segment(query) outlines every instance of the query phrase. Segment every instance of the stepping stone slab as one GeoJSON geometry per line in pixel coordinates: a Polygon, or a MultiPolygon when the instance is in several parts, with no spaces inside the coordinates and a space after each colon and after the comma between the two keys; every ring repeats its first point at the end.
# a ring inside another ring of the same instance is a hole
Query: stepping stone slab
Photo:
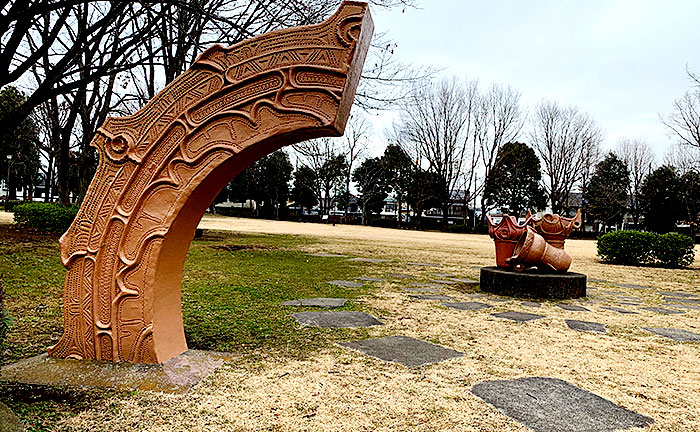
{"type": "Polygon", "coordinates": [[[448,277],[446,278],[451,278],[456,276],[456,275],[449,273],[431,273],[431,276],[443,278],[448,277]]]}
{"type": "Polygon", "coordinates": [[[636,302],[619,302],[618,304],[622,306],[638,306],[642,305],[642,303],[636,302]]]}
{"type": "Polygon", "coordinates": [[[452,278],[449,280],[464,284],[471,284],[478,285],[479,283],[479,281],[473,279],[465,278],[458,278],[454,277],[456,278],[452,278]]]}
{"type": "Polygon", "coordinates": [[[541,306],[541,304],[537,302],[536,302],[524,301],[526,302],[522,302],[521,305],[527,307],[533,307],[540,308],[541,306]]]}
{"type": "Polygon", "coordinates": [[[458,282],[456,281],[448,280],[430,279],[429,282],[439,284],[444,284],[448,285],[457,284],[458,282]]]}
{"type": "Polygon", "coordinates": [[[415,278],[416,277],[412,275],[402,274],[393,273],[390,273],[386,274],[386,276],[394,278],[409,279],[415,278]]]}
{"type": "Polygon", "coordinates": [[[653,327],[651,328],[642,328],[645,330],[658,335],[677,341],[682,342],[700,342],[700,335],[686,330],[673,328],[659,328],[653,327]]]}
{"type": "Polygon", "coordinates": [[[679,308],[682,308],[694,310],[700,310],[700,306],[696,306],[683,304],[671,303],[664,303],[663,306],[679,308]]]}
{"type": "Polygon", "coordinates": [[[391,336],[376,339],[362,340],[340,343],[341,346],[352,349],[357,350],[366,355],[390,362],[395,362],[411,368],[419,367],[427,364],[434,363],[445,360],[464,356],[464,354],[455,350],[409,337],[401,336],[391,336]]]}
{"type": "Polygon", "coordinates": [[[458,302],[456,303],[443,303],[442,306],[449,308],[461,310],[479,310],[483,309],[492,308],[493,306],[484,303],[478,302],[458,302]]]}
{"type": "Polygon", "coordinates": [[[573,330],[594,332],[604,334],[606,333],[606,329],[604,324],[593,322],[582,321],[576,320],[571,320],[567,319],[565,321],[568,327],[573,330]]]}
{"type": "Polygon", "coordinates": [[[636,312],[627,310],[622,308],[607,306],[601,306],[601,309],[603,309],[617,312],[623,314],[639,314],[636,312]]]}
{"type": "Polygon", "coordinates": [[[388,279],[373,277],[355,277],[356,280],[360,280],[372,282],[380,282],[385,281],[388,279]]]}
{"type": "Polygon", "coordinates": [[[440,289],[444,288],[446,287],[442,284],[430,283],[413,283],[409,286],[418,287],[440,289]]]}
{"type": "Polygon", "coordinates": [[[496,313],[490,315],[501,318],[509,319],[515,321],[521,322],[525,322],[538,319],[545,318],[545,316],[534,314],[512,311],[506,311],[508,312],[496,313]]]}
{"type": "Polygon", "coordinates": [[[378,263],[382,263],[389,262],[389,260],[387,259],[366,258],[359,257],[357,258],[353,258],[346,260],[348,261],[357,262],[378,263]]]}
{"type": "Polygon", "coordinates": [[[476,384],[472,387],[471,392],[503,413],[537,432],[612,432],[637,427],[645,427],[653,423],[652,419],[617,405],[610,401],[559,379],[544,377],[532,377],[510,380],[489,381],[476,384]]]}
{"type": "Polygon", "coordinates": [[[663,300],[672,302],[681,303],[692,304],[696,304],[700,305],[700,299],[688,298],[680,298],[663,296],[663,300]]]}
{"type": "Polygon", "coordinates": [[[511,299],[497,298],[489,298],[490,301],[499,302],[506,302],[511,301],[511,299]]]}
{"type": "Polygon", "coordinates": [[[429,263],[413,262],[409,262],[406,264],[415,266],[432,267],[439,267],[443,265],[436,263],[429,263]]]}
{"type": "Polygon", "coordinates": [[[345,305],[347,301],[346,299],[338,298],[308,298],[306,299],[301,299],[289,301],[282,302],[281,305],[286,306],[296,306],[319,307],[331,307],[329,308],[341,307],[345,305]]]}
{"type": "Polygon", "coordinates": [[[411,288],[403,288],[402,291],[406,292],[419,293],[423,292],[434,293],[438,293],[441,291],[438,289],[431,288],[425,287],[415,287],[411,288]]]}
{"type": "Polygon", "coordinates": [[[560,308],[569,311],[575,311],[590,312],[590,310],[582,306],[573,305],[567,304],[555,304],[560,308]]]}
{"type": "Polygon", "coordinates": [[[457,299],[449,296],[441,295],[432,295],[428,294],[424,295],[417,294],[419,295],[409,295],[409,297],[414,298],[420,300],[428,300],[449,301],[453,301],[457,299]]]}
{"type": "Polygon", "coordinates": [[[619,283],[615,285],[621,287],[626,288],[639,289],[648,290],[653,289],[652,287],[634,284],[620,283],[619,283]]]}
{"type": "Polygon", "coordinates": [[[602,283],[606,282],[606,280],[593,278],[588,278],[587,281],[592,282],[598,283],[602,283]]]}
{"type": "Polygon", "coordinates": [[[304,312],[296,313],[292,315],[300,325],[328,328],[346,328],[367,327],[379,325],[383,325],[383,323],[367,313],[354,311],[324,311],[322,312],[304,312]]]}
{"type": "Polygon", "coordinates": [[[642,300],[641,298],[633,296],[628,296],[620,295],[616,297],[620,300],[633,301],[637,301],[641,302],[642,300]]]}
{"type": "Polygon", "coordinates": [[[658,291],[659,294],[672,297],[689,298],[696,298],[700,297],[700,294],[689,293],[685,292],[667,291],[658,291]]]}
{"type": "Polygon", "coordinates": [[[358,282],[343,280],[333,280],[326,283],[344,287],[352,288],[356,287],[360,287],[364,284],[358,282]]]}
{"type": "Polygon", "coordinates": [[[664,308],[656,307],[644,307],[640,309],[642,309],[657,313],[666,315],[679,314],[685,314],[685,312],[668,309],[664,308]]]}
{"type": "Polygon", "coordinates": [[[310,256],[321,257],[347,257],[347,255],[338,254],[330,253],[309,253],[306,255],[310,256]]]}

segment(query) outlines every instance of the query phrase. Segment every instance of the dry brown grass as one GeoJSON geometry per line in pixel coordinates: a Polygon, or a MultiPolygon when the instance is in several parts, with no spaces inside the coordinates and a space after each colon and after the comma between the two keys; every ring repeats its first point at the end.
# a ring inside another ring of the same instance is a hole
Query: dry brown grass
{"type": "MultiPolygon", "coordinates": [[[[61,424],[68,430],[151,431],[273,430],[286,431],[522,431],[529,430],[470,394],[469,387],[479,381],[530,376],[558,377],[656,420],[646,431],[700,431],[700,343],[675,343],[640,330],[645,326],[676,327],[700,332],[700,310],[688,310],[685,315],[664,316],[641,310],[639,315],[623,315],[600,309],[603,304],[613,304],[608,295],[594,293],[586,306],[593,312],[567,312],[547,302],[537,311],[519,306],[519,302],[495,303],[496,310],[469,312],[445,309],[436,302],[414,301],[401,292],[398,284],[384,282],[364,301],[387,325],[370,330],[376,336],[400,334],[434,342],[465,352],[464,357],[413,370],[366,357],[339,347],[328,347],[305,360],[269,359],[242,359],[225,367],[184,395],[141,393],[125,398],[115,398],[110,406],[86,412],[61,424]],[[522,324],[496,319],[489,313],[510,309],[540,313],[548,318],[522,324]],[[577,332],[566,328],[565,317],[606,323],[608,335],[577,332]]],[[[341,253],[394,260],[388,265],[364,264],[367,273],[402,272],[424,275],[438,270],[475,278],[478,272],[472,265],[490,265],[493,260],[493,244],[487,236],[390,230],[386,229],[204,217],[201,227],[263,233],[295,234],[314,237],[318,241],[307,246],[307,251],[341,253]],[[407,266],[406,261],[437,262],[445,264],[440,270],[407,266]]],[[[593,241],[567,241],[567,248],[575,260],[572,270],[612,282],[649,285],[659,289],[700,292],[700,251],[696,249],[696,264],[688,270],[610,266],[597,262],[593,241]]],[[[660,304],[660,296],[652,291],[620,288],[604,282],[598,288],[641,297],[649,305],[660,304]]],[[[461,292],[447,289],[446,293],[464,300],[470,299],[461,292]]]]}

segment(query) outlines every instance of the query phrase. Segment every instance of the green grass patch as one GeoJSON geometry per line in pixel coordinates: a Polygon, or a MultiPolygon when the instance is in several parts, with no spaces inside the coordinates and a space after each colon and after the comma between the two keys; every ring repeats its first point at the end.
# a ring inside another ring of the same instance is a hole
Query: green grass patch
{"type": "MultiPolygon", "coordinates": [[[[362,305],[355,300],[364,295],[371,295],[371,283],[359,288],[346,288],[328,284],[329,280],[355,278],[371,268],[338,258],[313,257],[300,250],[303,246],[323,243],[318,239],[300,236],[206,232],[203,237],[193,241],[183,271],[182,300],[185,332],[189,348],[233,352],[246,356],[253,362],[257,356],[273,355],[279,357],[302,358],[316,350],[335,342],[369,337],[366,329],[323,329],[298,326],[291,316],[294,312],[319,309],[281,306],[282,301],[308,297],[341,297],[350,300],[343,310],[363,310],[362,305]]],[[[47,347],[56,343],[62,334],[63,320],[62,300],[65,271],[60,262],[57,235],[25,232],[12,226],[0,225],[0,273],[6,293],[5,305],[15,320],[2,351],[0,361],[12,362],[45,352],[47,347]]],[[[60,419],[99,403],[104,398],[87,397],[85,391],[2,385],[0,389],[0,399],[17,413],[30,430],[50,430],[60,419]]]]}

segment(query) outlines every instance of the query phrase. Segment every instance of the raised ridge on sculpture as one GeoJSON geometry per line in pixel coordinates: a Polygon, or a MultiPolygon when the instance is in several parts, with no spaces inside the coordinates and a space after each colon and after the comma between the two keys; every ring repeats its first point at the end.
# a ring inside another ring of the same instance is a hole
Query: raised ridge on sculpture
{"type": "Polygon", "coordinates": [[[284,146],[312,138],[343,134],[374,27],[366,3],[345,1],[334,15],[321,24],[280,30],[255,37],[230,47],[216,45],[206,50],[189,69],[172,82],[139,111],[130,117],[106,119],[91,142],[99,154],[99,165],[75,221],[60,241],[62,264],[68,269],[64,285],[64,332],[59,342],[48,351],[54,357],[154,363],[160,363],[187,350],[181,316],[180,289],[183,264],[198,222],[215,196],[233,177],[256,160],[284,146]]]}

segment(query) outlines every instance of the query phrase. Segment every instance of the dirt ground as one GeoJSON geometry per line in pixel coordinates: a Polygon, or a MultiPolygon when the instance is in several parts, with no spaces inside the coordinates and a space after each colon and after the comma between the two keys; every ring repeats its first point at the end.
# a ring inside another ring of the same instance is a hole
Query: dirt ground
{"type": "MultiPolygon", "coordinates": [[[[400,282],[377,282],[374,293],[362,299],[363,304],[387,325],[370,330],[376,336],[405,335],[436,343],[464,352],[466,356],[415,369],[366,357],[336,345],[327,348],[306,359],[248,358],[230,363],[183,395],[142,392],[118,398],[103,407],[83,413],[62,423],[61,428],[78,431],[219,431],[525,431],[529,430],[471,394],[469,388],[480,381],[538,376],[560,378],[655,420],[645,431],[700,431],[700,343],[679,343],[647,333],[642,327],[675,327],[700,333],[700,309],[686,309],[682,315],[662,315],[639,308],[662,305],[658,290],[700,293],[700,248],[696,248],[696,260],[691,269],[679,270],[605,265],[597,261],[594,241],[568,240],[566,246],[575,261],[571,270],[607,281],[592,283],[588,299],[571,302],[586,306],[591,312],[569,312],[547,302],[535,310],[521,305],[520,301],[490,302],[496,308],[485,311],[462,311],[443,308],[438,302],[413,300],[402,291],[400,282]],[[569,330],[563,319],[576,319],[604,323],[609,331],[605,335],[569,330]],[[521,324],[492,317],[490,313],[514,310],[546,315],[543,319],[521,324]],[[621,306],[639,313],[627,316],[600,307],[619,305],[619,296],[637,296],[645,303],[639,307],[621,306]],[[656,290],[617,287],[616,283],[646,285],[656,290]]],[[[353,226],[307,224],[205,216],[199,227],[207,229],[308,236],[317,240],[304,247],[309,252],[329,252],[392,260],[386,264],[358,264],[358,276],[408,272],[426,281],[434,271],[452,273],[463,277],[478,278],[478,270],[471,266],[493,265],[494,245],[488,236],[409,231],[353,226]],[[440,268],[410,266],[408,262],[441,263],[440,268]]],[[[462,291],[447,288],[442,292],[463,301],[474,300],[462,291]]]]}

